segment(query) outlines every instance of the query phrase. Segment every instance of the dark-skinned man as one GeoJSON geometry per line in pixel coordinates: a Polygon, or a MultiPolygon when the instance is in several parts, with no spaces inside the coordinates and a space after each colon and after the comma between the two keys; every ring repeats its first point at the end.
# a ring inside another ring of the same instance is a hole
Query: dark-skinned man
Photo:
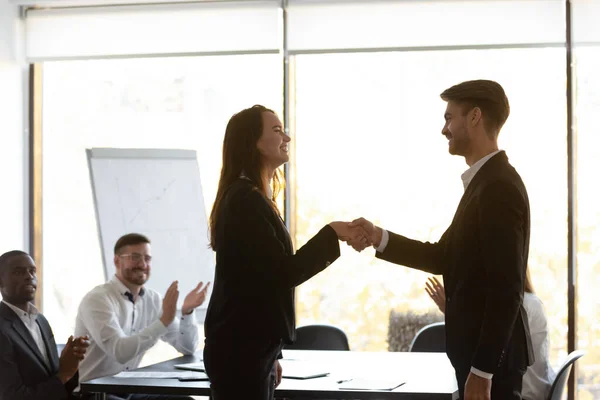
{"type": "Polygon", "coordinates": [[[79,363],[84,359],[88,344],[88,337],[69,337],[59,357],[53,333],[47,320],[36,308],[33,304],[37,287],[36,266],[32,258],[26,252],[14,250],[0,255],[0,292],[2,296],[0,307],[0,400],[60,400],[73,398],[73,389],[77,387],[79,363]]]}

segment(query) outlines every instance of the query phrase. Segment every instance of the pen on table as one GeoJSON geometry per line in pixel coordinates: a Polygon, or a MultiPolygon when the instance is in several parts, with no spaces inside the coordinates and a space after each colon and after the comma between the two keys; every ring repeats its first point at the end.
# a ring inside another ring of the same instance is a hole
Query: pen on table
{"type": "Polygon", "coordinates": [[[352,378],[348,378],[350,379],[346,379],[338,380],[337,383],[340,384],[346,382],[352,381],[352,378]]]}

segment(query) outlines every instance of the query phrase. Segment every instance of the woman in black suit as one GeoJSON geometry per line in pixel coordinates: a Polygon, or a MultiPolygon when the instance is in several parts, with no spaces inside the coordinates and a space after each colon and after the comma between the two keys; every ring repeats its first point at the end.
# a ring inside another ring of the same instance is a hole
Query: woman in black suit
{"type": "Polygon", "coordinates": [[[227,126],[223,146],[223,164],[216,198],[210,217],[211,246],[216,253],[216,268],[213,292],[209,303],[205,324],[204,364],[211,383],[212,400],[254,399],[259,400],[272,399],[275,387],[280,383],[282,371],[278,361],[283,345],[295,341],[294,288],[326,268],[340,256],[338,239],[346,241],[359,251],[368,245],[362,228],[350,228],[346,222],[333,222],[327,225],[294,254],[291,238],[276,206],[275,199],[282,183],[279,167],[289,160],[288,151],[289,139],[276,113],[262,106],[257,105],[233,115],[227,126]]]}

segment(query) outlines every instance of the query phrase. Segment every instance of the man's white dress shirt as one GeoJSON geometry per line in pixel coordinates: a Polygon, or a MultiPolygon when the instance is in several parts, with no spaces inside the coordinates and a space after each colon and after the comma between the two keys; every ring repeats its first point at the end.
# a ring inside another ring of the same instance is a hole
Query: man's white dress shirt
{"type": "Polygon", "coordinates": [[[144,354],[160,339],[169,343],[182,354],[194,354],[199,344],[198,329],[194,313],[177,318],[166,328],[159,319],[162,314],[162,297],[158,292],[145,287],[134,303],[128,289],[115,275],[110,281],[95,288],[86,295],[80,304],[76,321],[75,336],[89,335],[90,345],[85,358],[80,365],[80,383],[99,377],[113,375],[123,371],[137,368],[144,354]]]}

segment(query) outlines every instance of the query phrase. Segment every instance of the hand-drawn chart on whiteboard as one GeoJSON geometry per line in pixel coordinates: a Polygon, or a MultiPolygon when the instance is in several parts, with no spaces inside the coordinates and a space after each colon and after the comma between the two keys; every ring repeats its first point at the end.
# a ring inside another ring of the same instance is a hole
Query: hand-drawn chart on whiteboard
{"type": "MultiPolygon", "coordinates": [[[[214,255],[209,246],[208,226],[198,164],[195,150],[123,149],[111,149],[96,148],[86,150],[96,211],[96,216],[106,278],[110,279],[116,270],[113,261],[115,241],[126,233],[142,233],[151,240],[152,258],[150,277],[146,285],[164,295],[172,281],[179,280],[179,307],[187,294],[200,282],[212,281],[214,274],[214,255]]],[[[201,308],[207,308],[208,298],[201,308]]]]}

